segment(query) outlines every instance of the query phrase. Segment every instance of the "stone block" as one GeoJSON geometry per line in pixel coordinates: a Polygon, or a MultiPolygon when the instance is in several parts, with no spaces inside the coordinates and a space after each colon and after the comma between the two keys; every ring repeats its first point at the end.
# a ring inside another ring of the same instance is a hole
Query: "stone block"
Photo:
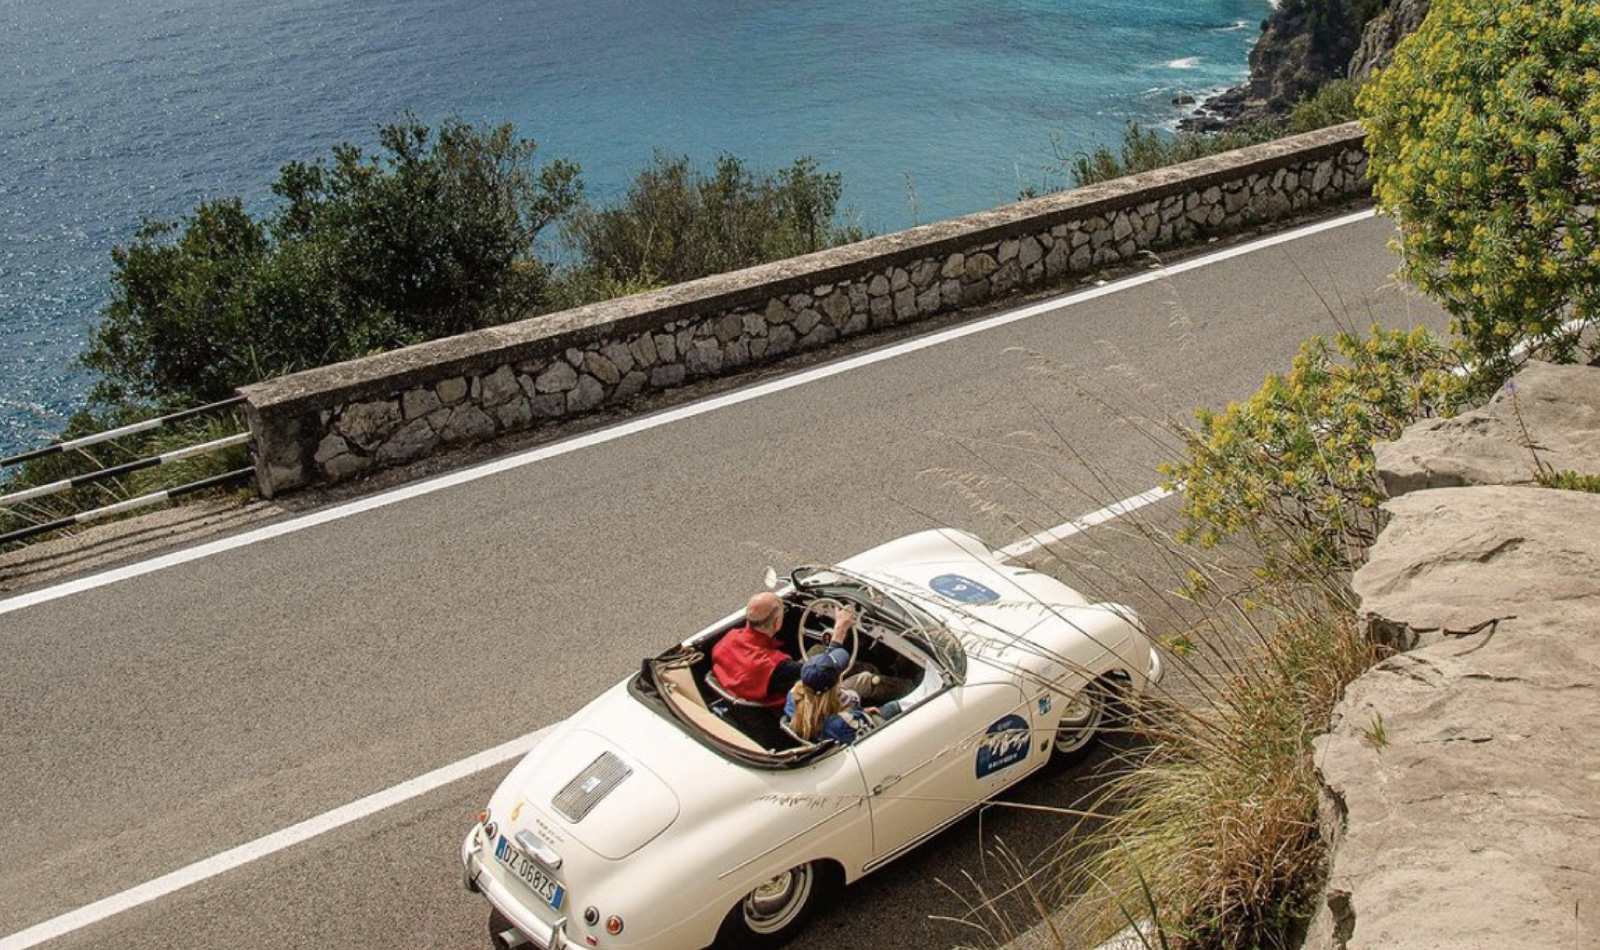
{"type": "Polygon", "coordinates": [[[613,386],[619,382],[622,374],[614,363],[602,354],[592,352],[587,354],[583,362],[582,368],[584,372],[595,377],[600,382],[608,386],[613,386]]]}
{"type": "Polygon", "coordinates": [[[918,314],[917,303],[917,295],[914,287],[908,285],[895,293],[893,299],[894,312],[897,319],[903,321],[913,318],[918,314]]]}
{"type": "Polygon", "coordinates": [[[715,336],[718,341],[724,344],[730,343],[744,334],[744,323],[742,315],[734,313],[725,315],[716,322],[715,329],[715,336]]]}
{"type": "Polygon", "coordinates": [[[320,466],[332,458],[350,452],[350,447],[344,438],[331,432],[323,438],[316,449],[313,457],[315,462],[320,466]]]}
{"type": "Polygon", "coordinates": [[[980,252],[967,257],[963,268],[962,277],[964,282],[980,281],[988,277],[1000,267],[994,257],[987,253],[980,252]]]}
{"type": "Polygon", "coordinates": [[[564,361],[554,362],[547,370],[535,376],[535,391],[538,393],[567,392],[576,385],[578,375],[576,370],[570,365],[564,361]]]}
{"type": "Polygon", "coordinates": [[[787,326],[780,326],[771,330],[768,336],[764,355],[774,357],[783,355],[793,350],[797,342],[798,338],[794,330],[787,326]]]}
{"type": "Polygon", "coordinates": [[[869,309],[872,325],[880,327],[893,323],[894,309],[893,300],[887,296],[872,298],[869,309]]]}
{"type": "Polygon", "coordinates": [[[870,297],[883,297],[889,294],[891,286],[889,279],[885,276],[881,274],[875,274],[870,279],[867,285],[867,292],[870,297]]]}
{"type": "Polygon", "coordinates": [[[440,442],[439,436],[425,419],[418,418],[401,427],[390,439],[380,446],[375,454],[376,459],[380,464],[387,465],[408,461],[425,456],[434,450],[440,442]]]}
{"type": "Polygon", "coordinates": [[[652,388],[665,388],[679,385],[685,380],[685,368],[680,364],[673,363],[656,366],[650,373],[650,384],[652,388]]]}
{"type": "Polygon", "coordinates": [[[658,354],[652,333],[646,332],[633,339],[629,344],[629,351],[633,356],[638,367],[646,369],[656,364],[658,360],[658,354]]]}
{"type": "Polygon", "coordinates": [[[452,406],[466,399],[469,387],[464,377],[455,377],[439,381],[434,388],[442,404],[446,406],[452,406]]]}
{"type": "Polygon", "coordinates": [[[715,374],[721,371],[723,364],[723,353],[720,345],[715,340],[696,340],[684,354],[684,369],[689,376],[698,377],[715,374]]]}
{"type": "Polygon", "coordinates": [[[446,442],[473,441],[486,438],[494,434],[496,427],[494,421],[477,406],[469,403],[454,407],[438,434],[446,442]]]}
{"type": "MultiPolygon", "coordinates": [[[[373,460],[369,457],[347,453],[330,458],[320,469],[327,480],[333,482],[342,481],[367,470],[373,466],[373,460]]],[[[275,479],[275,483],[283,483],[280,479],[275,479]]]]}
{"type": "Polygon", "coordinates": [[[405,420],[417,419],[427,415],[440,407],[442,403],[436,392],[431,388],[409,390],[402,397],[402,413],[405,420]]]}
{"type": "Polygon", "coordinates": [[[634,396],[645,388],[649,381],[649,374],[643,370],[636,369],[624,376],[617,386],[614,392],[614,399],[624,399],[634,396]]]}
{"type": "Polygon", "coordinates": [[[573,389],[567,393],[567,411],[572,412],[584,412],[594,408],[600,404],[605,394],[604,386],[595,377],[582,373],[573,389]]]}
{"type": "Polygon", "coordinates": [[[940,271],[940,276],[946,280],[959,278],[964,271],[966,259],[964,254],[958,252],[949,256],[944,263],[940,271]]]}
{"type": "Polygon", "coordinates": [[[678,358],[678,349],[675,335],[668,333],[659,333],[652,336],[657,355],[657,361],[664,364],[676,363],[678,358]]]}
{"type": "Polygon", "coordinates": [[[401,413],[397,403],[389,400],[361,403],[345,407],[339,414],[334,430],[365,452],[371,450],[397,428],[401,421],[401,413]]]}
{"type": "Polygon", "coordinates": [[[511,365],[503,365],[481,379],[481,404],[487,407],[493,407],[503,404],[520,395],[521,391],[516,379],[516,375],[511,365]]]}
{"type": "Polygon", "coordinates": [[[520,429],[528,425],[532,420],[533,412],[529,400],[525,398],[518,398],[496,408],[493,414],[501,429],[506,430],[520,429]]]}
{"type": "Polygon", "coordinates": [[[1042,260],[1044,254],[1044,250],[1039,241],[1030,236],[1023,239],[1019,242],[1018,258],[1021,267],[1025,269],[1031,268],[1042,260]]]}
{"type": "Polygon", "coordinates": [[[615,368],[619,374],[625,374],[631,371],[635,365],[635,359],[631,351],[630,347],[620,342],[611,342],[601,348],[600,352],[615,368]]]}
{"type": "Polygon", "coordinates": [[[555,418],[564,415],[566,410],[566,393],[556,392],[534,396],[530,401],[530,407],[534,415],[541,418],[555,418]]]}

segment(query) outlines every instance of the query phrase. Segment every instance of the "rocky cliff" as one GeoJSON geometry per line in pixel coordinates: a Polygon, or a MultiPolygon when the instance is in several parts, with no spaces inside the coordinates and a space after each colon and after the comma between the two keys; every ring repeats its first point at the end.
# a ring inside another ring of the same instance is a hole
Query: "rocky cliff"
{"type": "Polygon", "coordinates": [[[1377,454],[1392,500],[1384,505],[1391,519],[1354,583],[1373,633],[1402,650],[1353,683],[1336,713],[1335,728],[1317,741],[1317,766],[1324,786],[1325,828],[1333,854],[1326,901],[1305,946],[1318,950],[1600,947],[1600,495],[1537,487],[1539,466],[1600,474],[1600,369],[1533,363],[1485,408],[1454,419],[1416,426],[1377,454]]]}
{"type": "Polygon", "coordinates": [[[1418,26],[1427,13],[1430,0],[1283,0],[1264,22],[1262,34],[1250,55],[1250,77],[1247,82],[1207,101],[1182,127],[1203,130],[1284,115],[1301,99],[1311,96],[1328,81],[1347,77],[1365,79],[1375,67],[1386,65],[1399,41],[1418,26]]]}

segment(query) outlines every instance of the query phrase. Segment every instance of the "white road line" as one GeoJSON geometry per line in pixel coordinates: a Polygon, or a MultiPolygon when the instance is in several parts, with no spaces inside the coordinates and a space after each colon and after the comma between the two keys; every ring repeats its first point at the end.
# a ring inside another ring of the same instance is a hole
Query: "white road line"
{"type": "MultiPolygon", "coordinates": [[[[552,726],[546,727],[233,848],[0,939],[0,950],[26,950],[319,836],[526,754],[552,726]]],[[[1159,487],[1117,502],[1001,549],[999,553],[1015,558],[1110,521],[1172,495],[1159,487]]]]}
{"type": "Polygon", "coordinates": [[[1067,539],[1095,526],[1105,523],[1171,496],[1175,493],[1161,487],[1156,487],[1032,536],[998,551],[1009,559],[1015,559],[1034,552],[1052,543],[1067,539]]]}
{"type": "Polygon", "coordinates": [[[1142,273],[1108,284],[1064,295],[968,324],[938,332],[745,389],[651,415],[540,448],[181,551],[1,600],[0,615],[179,565],[428,494],[752,400],[942,344],[1268,248],[1369,219],[1376,213],[1368,209],[1142,273]]]}
{"type": "Polygon", "coordinates": [[[26,950],[267,856],[526,754],[551,727],[544,728],[314,817],[194,863],[157,878],[0,939],[0,950],[26,950]]]}

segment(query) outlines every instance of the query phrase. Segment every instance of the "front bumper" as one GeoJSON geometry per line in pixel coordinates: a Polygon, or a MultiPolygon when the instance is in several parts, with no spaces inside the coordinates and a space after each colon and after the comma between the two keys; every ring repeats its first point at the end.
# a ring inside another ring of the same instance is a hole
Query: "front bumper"
{"type": "Polygon", "coordinates": [[[536,916],[493,875],[485,873],[483,858],[482,825],[475,825],[464,840],[461,849],[465,887],[470,891],[481,893],[520,932],[539,950],[563,950],[571,945],[565,927],[566,917],[559,918],[553,923],[546,923],[536,916]]]}
{"type": "Polygon", "coordinates": [[[1164,673],[1164,665],[1157,648],[1152,645],[1149,650],[1150,659],[1146,677],[1147,687],[1159,685],[1164,673]]]}

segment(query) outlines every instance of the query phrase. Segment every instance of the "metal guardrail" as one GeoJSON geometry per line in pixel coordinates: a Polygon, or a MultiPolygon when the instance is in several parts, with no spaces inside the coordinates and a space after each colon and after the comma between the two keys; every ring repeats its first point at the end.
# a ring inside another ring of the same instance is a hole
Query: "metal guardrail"
{"type": "MultiPolygon", "coordinates": [[[[248,431],[21,490],[0,496],[0,510],[105,480],[249,442],[252,437],[248,431]]],[[[0,534],[0,545],[25,539],[167,501],[200,491],[247,478],[253,469],[246,467],[179,486],[154,492],[75,514],[0,534]]],[[[54,444],[43,448],[0,459],[0,468],[77,450],[143,432],[243,403],[243,396],[229,399],[54,444]]]]}

